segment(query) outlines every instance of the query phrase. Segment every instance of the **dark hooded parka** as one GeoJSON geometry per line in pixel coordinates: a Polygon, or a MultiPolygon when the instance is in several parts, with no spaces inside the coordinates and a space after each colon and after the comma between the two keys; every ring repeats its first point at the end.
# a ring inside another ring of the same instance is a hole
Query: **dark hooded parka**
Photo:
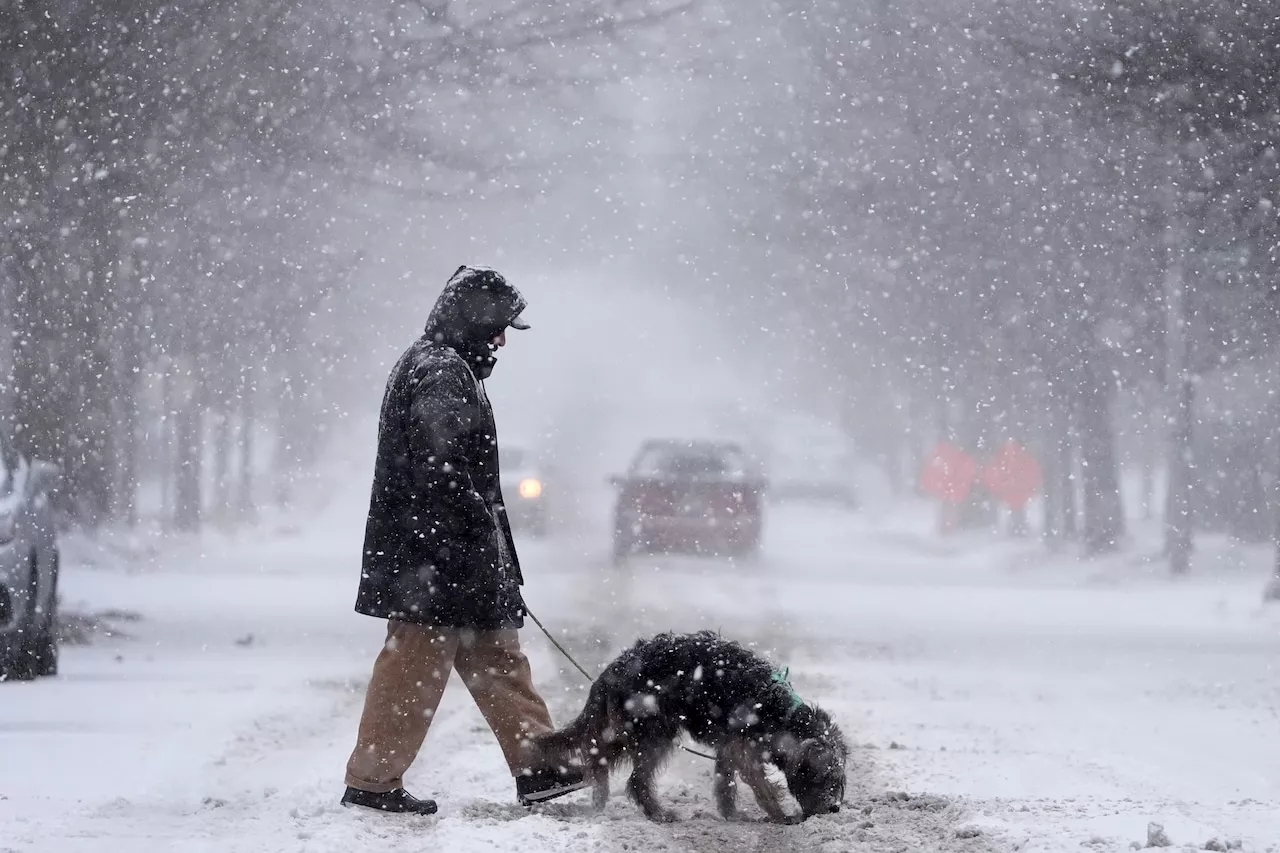
{"type": "Polygon", "coordinates": [[[523,625],[522,579],[500,488],[497,438],[493,413],[482,382],[491,373],[497,356],[490,342],[508,327],[527,328],[519,317],[527,302],[496,270],[463,266],[450,278],[429,316],[424,335],[409,347],[391,370],[381,409],[377,453],[356,610],[367,615],[427,625],[484,630],[515,628],[523,625]]]}

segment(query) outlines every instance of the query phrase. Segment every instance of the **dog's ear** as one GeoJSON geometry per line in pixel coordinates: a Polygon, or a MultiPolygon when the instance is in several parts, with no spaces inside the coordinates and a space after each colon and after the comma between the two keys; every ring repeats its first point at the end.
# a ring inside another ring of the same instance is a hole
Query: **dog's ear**
{"type": "Polygon", "coordinates": [[[817,739],[811,738],[801,741],[797,755],[797,761],[801,764],[807,764],[813,761],[822,749],[822,745],[817,739]]]}
{"type": "Polygon", "coordinates": [[[768,751],[765,755],[765,759],[775,764],[780,768],[785,770],[790,765],[792,757],[798,748],[801,740],[789,732],[782,731],[774,735],[770,743],[768,751]]]}
{"type": "Polygon", "coordinates": [[[774,760],[784,772],[790,772],[803,766],[805,762],[811,758],[814,750],[820,748],[817,739],[809,738],[801,740],[789,734],[785,734],[774,741],[774,760]]]}
{"type": "Polygon", "coordinates": [[[813,711],[815,719],[823,734],[821,739],[832,749],[847,759],[849,753],[849,749],[842,732],[828,713],[822,708],[814,706],[813,711]]]}
{"type": "Polygon", "coordinates": [[[813,706],[812,710],[817,729],[825,733],[830,733],[838,729],[828,712],[817,706],[813,706]]]}

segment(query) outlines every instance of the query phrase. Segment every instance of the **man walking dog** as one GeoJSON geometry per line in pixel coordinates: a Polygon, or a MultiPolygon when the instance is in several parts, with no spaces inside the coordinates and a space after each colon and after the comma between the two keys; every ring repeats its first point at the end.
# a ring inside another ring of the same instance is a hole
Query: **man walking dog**
{"type": "Polygon", "coordinates": [[[533,686],[529,666],[516,634],[523,623],[522,576],[500,490],[495,418],[482,381],[491,374],[508,328],[528,329],[520,317],[526,299],[494,269],[462,266],[453,274],[434,305],[423,335],[407,349],[391,371],[381,408],[377,454],[356,611],[388,620],[387,640],[373,667],[355,748],[346,767],[344,803],[393,812],[432,814],[438,809],[435,801],[415,798],[403,789],[403,776],[419,752],[452,670],[456,669],[497,739],[516,782],[517,798],[525,806],[584,788],[581,772],[528,765],[527,739],[553,729],[547,707],[533,686]]]}

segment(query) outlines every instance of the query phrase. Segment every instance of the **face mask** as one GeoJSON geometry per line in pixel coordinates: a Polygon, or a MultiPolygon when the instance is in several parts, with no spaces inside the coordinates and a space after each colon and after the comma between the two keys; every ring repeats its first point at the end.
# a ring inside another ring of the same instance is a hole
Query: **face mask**
{"type": "Polygon", "coordinates": [[[486,379],[491,375],[497,360],[495,353],[487,349],[484,353],[474,356],[471,361],[471,367],[473,372],[478,379],[482,380],[486,379]]]}

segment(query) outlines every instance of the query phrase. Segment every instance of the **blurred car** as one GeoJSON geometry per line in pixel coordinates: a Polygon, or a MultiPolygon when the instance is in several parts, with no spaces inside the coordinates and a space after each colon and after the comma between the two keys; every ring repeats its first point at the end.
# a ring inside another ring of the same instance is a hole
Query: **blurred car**
{"type": "Polygon", "coordinates": [[[636,552],[675,552],[750,557],[759,551],[763,526],[764,478],[740,443],[724,441],[648,440],[639,447],[626,474],[609,478],[617,490],[614,524],[613,555],[617,562],[636,552]]]}
{"type": "Polygon", "coordinates": [[[60,470],[56,465],[38,460],[29,460],[16,450],[6,435],[0,429],[0,680],[18,680],[57,674],[57,606],[58,552],[49,493],[60,470]]]}
{"type": "Polygon", "coordinates": [[[518,445],[499,445],[500,482],[506,509],[514,533],[525,533],[539,539],[549,534],[551,517],[550,504],[552,498],[554,476],[549,466],[539,460],[529,448],[518,445]]]}
{"type": "Polygon", "coordinates": [[[857,459],[853,444],[839,431],[833,428],[822,428],[810,425],[802,427],[792,426],[775,440],[769,454],[770,498],[777,500],[806,500],[830,502],[852,509],[859,507],[860,498],[856,480],[857,459]]]}

